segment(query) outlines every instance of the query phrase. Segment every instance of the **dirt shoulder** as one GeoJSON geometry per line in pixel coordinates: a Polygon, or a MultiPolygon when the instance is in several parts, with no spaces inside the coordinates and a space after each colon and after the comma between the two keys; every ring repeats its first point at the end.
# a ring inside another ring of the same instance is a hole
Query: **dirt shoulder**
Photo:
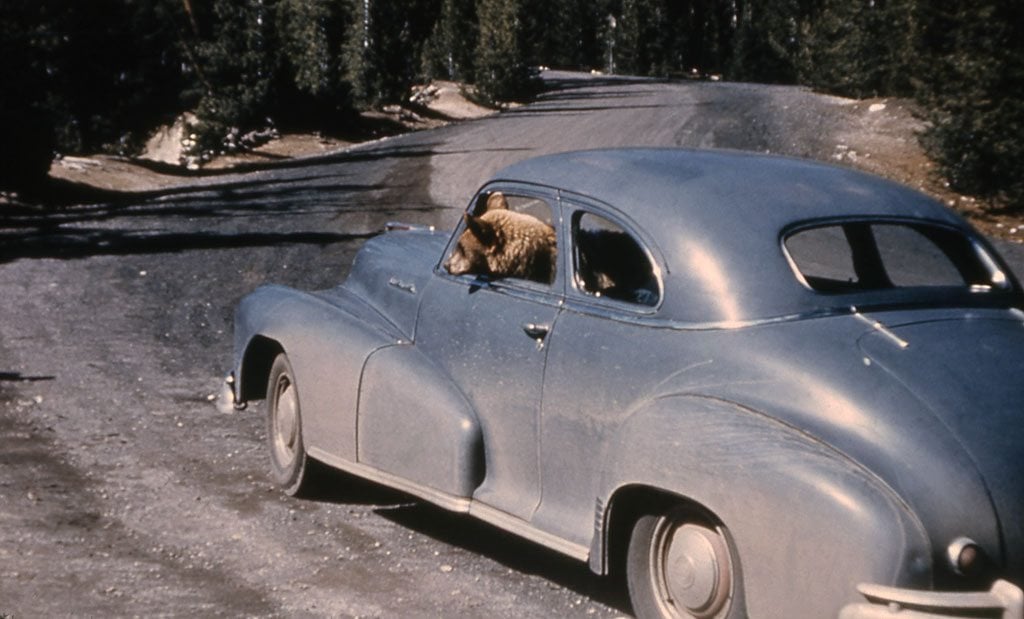
{"type": "Polygon", "coordinates": [[[51,179],[101,191],[134,193],[158,191],[197,184],[197,179],[220,176],[227,172],[240,172],[267,167],[285,161],[329,155],[367,142],[410,132],[436,128],[450,123],[476,119],[495,113],[495,109],[482,106],[468,99],[459,83],[437,81],[414,89],[410,102],[403,106],[395,105],[363,113],[357,137],[345,138],[315,133],[283,133],[252,149],[222,155],[194,169],[176,163],[181,154],[181,126],[163,127],[155,132],[149,143],[147,152],[136,158],[105,155],[60,157],[53,162],[50,172],[51,179]]]}
{"type": "Polygon", "coordinates": [[[938,172],[936,164],[925,152],[919,141],[919,135],[928,128],[920,117],[914,103],[904,99],[870,99],[866,100],[849,100],[855,122],[836,133],[840,144],[832,158],[843,164],[888,178],[912,187],[936,198],[966,217],[977,227],[988,235],[1019,243],[1024,242],[1024,217],[1002,213],[983,202],[952,190],[938,172]]]}

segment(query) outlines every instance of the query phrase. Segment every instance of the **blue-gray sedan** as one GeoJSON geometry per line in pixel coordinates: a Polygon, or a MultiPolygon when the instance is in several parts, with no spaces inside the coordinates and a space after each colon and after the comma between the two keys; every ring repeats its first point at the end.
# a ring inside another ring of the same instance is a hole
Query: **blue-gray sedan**
{"type": "Polygon", "coordinates": [[[236,313],[235,360],[226,389],[236,406],[265,398],[273,477],[291,495],[309,489],[317,464],[326,464],[480,519],[582,561],[598,574],[624,572],[636,614],[645,617],[821,617],[1022,616],[1024,550],[1024,295],[1017,280],[991,246],[958,216],[917,192],[859,172],[792,159],[736,153],[669,149],[625,149],[566,153],[527,160],[500,171],[474,197],[453,234],[400,226],[365,243],[343,285],[310,293],[278,286],[263,286],[241,301],[236,313]]]}

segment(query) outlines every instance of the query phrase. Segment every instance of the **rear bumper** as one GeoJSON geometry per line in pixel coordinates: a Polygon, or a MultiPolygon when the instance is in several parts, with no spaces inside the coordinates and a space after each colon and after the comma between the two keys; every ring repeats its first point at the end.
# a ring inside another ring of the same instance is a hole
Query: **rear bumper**
{"type": "Polygon", "coordinates": [[[938,592],[904,589],[872,584],[860,584],[858,590],[868,602],[849,604],[841,610],[840,619],[946,619],[960,617],[988,617],[1002,619],[1024,619],[1024,591],[1019,587],[1005,580],[997,580],[988,592],[938,592]]]}

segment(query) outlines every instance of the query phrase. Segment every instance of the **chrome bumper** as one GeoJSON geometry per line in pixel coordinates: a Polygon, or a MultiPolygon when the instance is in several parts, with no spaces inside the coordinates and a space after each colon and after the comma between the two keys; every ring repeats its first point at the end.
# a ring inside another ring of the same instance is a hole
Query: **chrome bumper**
{"type": "Polygon", "coordinates": [[[904,589],[872,584],[860,584],[857,589],[868,601],[864,603],[849,604],[840,612],[839,619],[946,619],[960,617],[991,617],[1003,619],[1024,619],[1024,591],[1019,587],[1005,580],[997,580],[988,592],[938,592],[904,589]]]}
{"type": "Polygon", "coordinates": [[[221,387],[217,394],[213,398],[214,403],[218,411],[222,413],[231,413],[246,409],[246,403],[237,401],[235,389],[236,384],[234,372],[230,372],[222,382],[221,387]]]}

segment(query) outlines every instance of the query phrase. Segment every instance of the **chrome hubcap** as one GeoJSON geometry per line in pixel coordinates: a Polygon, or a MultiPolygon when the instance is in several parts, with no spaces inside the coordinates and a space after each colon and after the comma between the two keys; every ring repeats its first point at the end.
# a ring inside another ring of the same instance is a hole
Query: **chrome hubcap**
{"type": "Polygon", "coordinates": [[[274,434],[273,441],[276,458],[282,467],[288,467],[295,457],[296,442],[298,437],[298,418],[297,411],[298,405],[294,386],[287,376],[281,376],[277,385],[277,397],[274,412],[274,434]]]}
{"type": "Polygon", "coordinates": [[[655,551],[652,558],[655,583],[668,616],[693,617],[704,619],[718,617],[728,606],[731,590],[731,564],[726,543],[719,531],[705,526],[694,524],[679,524],[666,519],[656,533],[655,551]]]}

